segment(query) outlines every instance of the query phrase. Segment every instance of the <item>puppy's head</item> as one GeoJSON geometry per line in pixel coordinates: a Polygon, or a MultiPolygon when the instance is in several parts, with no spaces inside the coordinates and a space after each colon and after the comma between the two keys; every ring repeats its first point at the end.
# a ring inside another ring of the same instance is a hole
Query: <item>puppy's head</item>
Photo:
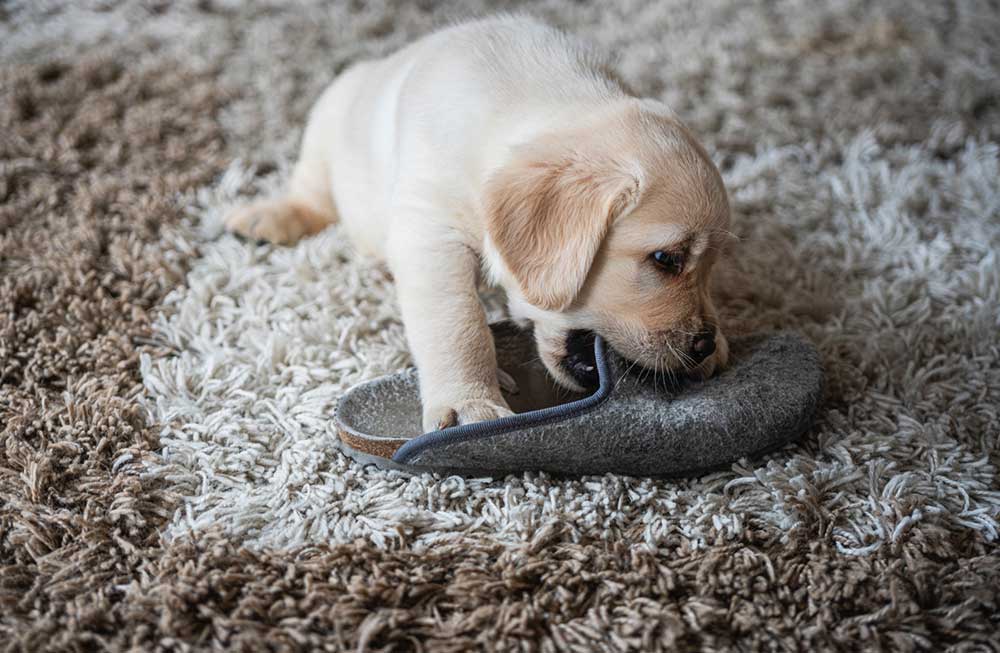
{"type": "Polygon", "coordinates": [[[507,288],[512,316],[533,321],[540,355],[551,374],[564,386],[579,390],[596,382],[592,348],[593,333],[600,334],[621,354],[643,367],[667,375],[709,376],[728,359],[728,347],[709,293],[710,274],[729,233],[729,208],[721,178],[705,152],[684,127],[663,110],[637,102],[588,122],[581,128],[551,134],[516,149],[509,161],[490,178],[486,194],[487,262],[495,279],[507,288]]]}

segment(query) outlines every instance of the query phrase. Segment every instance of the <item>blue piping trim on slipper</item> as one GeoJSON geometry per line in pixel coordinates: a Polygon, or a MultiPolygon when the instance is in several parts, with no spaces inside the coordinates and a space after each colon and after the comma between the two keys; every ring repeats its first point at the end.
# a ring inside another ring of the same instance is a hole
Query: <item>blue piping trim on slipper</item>
{"type": "Polygon", "coordinates": [[[599,376],[599,387],[595,393],[577,401],[482,422],[461,425],[427,433],[410,440],[400,447],[392,457],[392,461],[408,465],[413,458],[428,449],[457,442],[472,441],[493,436],[512,431],[528,429],[550,423],[582,415],[596,408],[609,397],[614,387],[606,354],[606,344],[598,334],[594,342],[596,364],[599,376]]]}

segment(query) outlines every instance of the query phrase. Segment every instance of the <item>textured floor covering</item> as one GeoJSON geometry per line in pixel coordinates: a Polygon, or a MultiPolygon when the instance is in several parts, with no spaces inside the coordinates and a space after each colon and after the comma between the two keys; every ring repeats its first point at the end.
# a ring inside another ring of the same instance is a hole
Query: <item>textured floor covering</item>
{"type": "Polygon", "coordinates": [[[801,446],[728,473],[679,484],[608,478],[558,482],[531,475],[501,483],[400,477],[351,466],[329,445],[323,417],[343,386],[407,363],[385,276],[354,259],[334,230],[291,250],[249,246],[217,235],[218,214],[238,197],[279,183],[291,159],[305,111],[332,73],[358,57],[388,52],[461,11],[432,3],[333,3],[318,7],[209,2],[18,4],[0,6],[0,647],[13,650],[277,648],[294,649],[697,650],[999,650],[1000,274],[998,10],[988,2],[921,7],[908,3],[576,3],[554,0],[533,10],[618,52],[623,73],[644,92],[667,100],[693,125],[723,168],[742,241],[727,283],[726,313],[737,328],[799,328],[819,345],[832,379],[820,424],[801,446]]]}

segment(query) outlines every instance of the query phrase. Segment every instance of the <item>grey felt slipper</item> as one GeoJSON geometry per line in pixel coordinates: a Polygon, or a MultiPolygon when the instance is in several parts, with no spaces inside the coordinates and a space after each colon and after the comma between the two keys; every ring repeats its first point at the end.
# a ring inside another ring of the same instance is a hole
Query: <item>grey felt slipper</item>
{"type": "Polygon", "coordinates": [[[759,456],[795,440],[811,426],[821,394],[822,371],[817,351],[809,342],[789,332],[730,339],[731,362],[728,368],[708,381],[686,381],[665,389],[663,379],[628,371],[631,364],[611,350],[599,336],[593,341],[600,386],[591,394],[571,394],[557,387],[538,360],[532,334],[506,321],[492,325],[499,366],[517,382],[517,393],[504,395],[516,415],[422,434],[420,399],[416,371],[412,369],[357,385],[343,396],[335,414],[343,450],[357,460],[385,468],[478,476],[497,476],[525,471],[544,471],[560,475],[615,474],[662,477],[695,475],[727,465],[740,458],[759,456]]]}

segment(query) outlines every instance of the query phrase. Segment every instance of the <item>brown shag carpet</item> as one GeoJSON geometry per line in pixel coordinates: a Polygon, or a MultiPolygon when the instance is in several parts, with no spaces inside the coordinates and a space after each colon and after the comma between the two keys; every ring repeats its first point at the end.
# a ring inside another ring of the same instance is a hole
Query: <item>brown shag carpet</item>
{"type": "MultiPolygon", "coordinates": [[[[337,2],[306,6],[202,0],[187,2],[0,3],[0,651],[197,650],[610,650],[1000,650],[1000,582],[997,389],[1000,342],[981,306],[995,311],[1000,292],[980,248],[999,245],[995,181],[979,183],[977,170],[995,170],[1000,119],[996,4],[970,2],[920,9],[908,3],[585,3],[551,0],[531,6],[539,15],[620,52],[626,77],[645,92],[670,99],[706,138],[733,184],[736,219],[762,220],[790,209],[761,189],[782,176],[754,179],[751,170],[803,140],[821,144],[821,165],[835,168],[853,155],[878,173],[879,154],[850,152],[862,131],[893,153],[885,169],[935,170],[919,180],[937,182],[951,174],[969,182],[892,206],[935,224],[948,244],[973,236],[982,239],[946,258],[972,280],[953,295],[930,269],[917,285],[932,295],[927,316],[951,302],[970,309],[955,332],[978,337],[971,367],[909,380],[880,372],[878,353],[860,354],[823,330],[838,321],[855,338],[889,328],[875,320],[860,326],[836,310],[781,304],[774,292],[749,299],[813,335],[833,372],[822,436],[805,442],[801,459],[828,460],[840,439],[858,438],[866,466],[841,484],[809,478],[780,500],[798,506],[794,526],[754,517],[771,509],[754,504],[727,526],[668,529],[649,547],[637,530],[580,529],[580,514],[549,521],[528,536],[502,541],[479,535],[412,542],[412,529],[388,539],[374,528],[356,538],[303,536],[301,544],[280,546],[257,530],[250,547],[234,535],[243,523],[220,498],[196,508],[219,522],[179,536],[186,502],[200,491],[177,468],[162,464],[161,429],[146,412],[140,357],[166,362],[179,353],[155,323],[169,292],[182,287],[199,254],[190,227],[238,156],[262,176],[279,175],[292,157],[304,114],[324,83],[349,61],[390,51],[453,16],[487,10],[485,3],[337,2]],[[945,441],[963,454],[941,464],[942,486],[882,482],[884,442],[863,431],[909,424],[891,410],[912,403],[923,422],[907,445],[918,458],[945,441]],[[884,518],[891,532],[852,536],[846,528],[877,507],[840,504],[838,496],[867,497],[866,486],[901,513],[884,518]],[[928,510],[964,493],[967,503],[959,519],[928,510]],[[977,406],[974,414],[945,414],[939,394],[977,406]],[[937,384],[940,390],[913,399],[897,388],[937,384]],[[661,39],[657,21],[679,25],[670,42],[661,39]],[[932,222],[948,211],[979,218],[932,222]],[[955,388],[967,377],[977,379],[970,393],[955,388]],[[891,420],[853,406],[884,408],[891,420]],[[921,430],[941,429],[925,445],[921,430]]],[[[955,354],[954,343],[914,338],[910,354],[921,360],[955,354]]],[[[844,253],[859,286],[891,269],[866,269],[844,253]]],[[[779,165],[811,165],[808,146],[779,165]]],[[[602,479],[587,492],[616,491],[616,479],[602,479]]],[[[883,314],[898,317],[890,299],[872,299],[883,314]]],[[[814,229],[824,214],[808,205],[814,229]]],[[[778,226],[776,239],[795,231],[778,226]]]]}
{"type": "Polygon", "coordinates": [[[225,99],[209,72],[193,70],[176,61],[133,61],[109,47],[71,60],[5,63],[0,74],[0,271],[0,601],[0,649],[99,648],[102,641],[125,636],[125,591],[143,567],[160,557],[158,532],[169,513],[161,487],[142,478],[144,459],[159,443],[136,399],[142,388],[138,375],[138,350],[149,337],[150,312],[169,289],[183,280],[180,258],[161,243],[161,227],[179,219],[178,194],[209,182],[220,171],[223,140],[214,115],[225,99]]]}

